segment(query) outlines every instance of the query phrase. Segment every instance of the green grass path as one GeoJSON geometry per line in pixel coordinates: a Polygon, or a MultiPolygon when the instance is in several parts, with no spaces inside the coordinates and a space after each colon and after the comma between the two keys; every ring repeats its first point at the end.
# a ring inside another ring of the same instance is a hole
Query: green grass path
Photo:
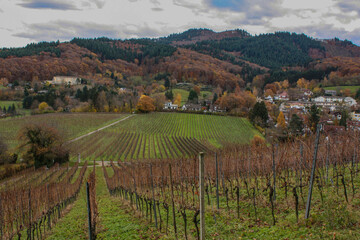
{"type": "Polygon", "coordinates": [[[135,217],[133,211],[123,204],[121,198],[115,197],[110,196],[106,184],[102,168],[97,168],[96,171],[96,190],[98,206],[99,216],[99,221],[97,239],[155,239],[160,234],[146,223],[135,217]]]}
{"type": "MultiPolygon", "coordinates": [[[[70,211],[63,217],[59,220],[53,228],[50,234],[46,239],[62,240],[63,239],[88,239],[88,233],[86,201],[86,193],[85,182],[89,175],[90,171],[88,170],[85,175],[82,183],[80,192],[77,199],[71,207],[70,211]]],[[[78,169],[76,175],[81,169],[78,169]]],[[[73,178],[75,179],[78,177],[76,176],[73,178]]]]}

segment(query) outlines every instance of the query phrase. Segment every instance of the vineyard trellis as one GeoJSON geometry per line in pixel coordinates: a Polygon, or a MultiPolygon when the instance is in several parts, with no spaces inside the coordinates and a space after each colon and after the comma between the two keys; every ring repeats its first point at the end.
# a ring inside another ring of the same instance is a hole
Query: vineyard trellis
{"type": "MultiPolygon", "coordinates": [[[[72,184],[72,180],[78,168],[78,163],[73,166],[67,173],[61,181],[45,182],[36,186],[32,186],[29,181],[28,185],[17,188],[10,189],[0,192],[0,239],[11,239],[16,236],[19,240],[25,235],[29,239],[41,239],[47,230],[51,229],[52,225],[61,217],[61,213],[64,208],[75,200],[79,192],[80,188],[87,166],[87,162],[85,162],[76,180],[72,184]]],[[[65,173],[61,172],[60,175],[65,173]]]]}
{"type": "Polygon", "coordinates": [[[115,161],[122,160],[126,161],[140,159],[175,159],[183,157],[192,157],[202,151],[209,152],[223,144],[234,143],[248,143],[257,132],[246,119],[230,117],[188,114],[158,113],[157,114],[137,115],[132,118],[117,124],[102,131],[82,139],[72,144],[72,150],[75,159],[77,153],[81,153],[82,158],[88,160],[111,160],[115,161]]]}
{"type": "Polygon", "coordinates": [[[94,161],[94,165],[93,170],[90,174],[86,184],[87,194],[87,204],[88,212],[89,232],[89,240],[96,239],[96,227],[97,223],[98,211],[96,199],[96,170],[95,172],[96,165],[94,161]]]}
{"type": "MultiPolygon", "coordinates": [[[[261,221],[269,221],[275,226],[278,221],[277,211],[292,208],[297,221],[302,218],[299,212],[305,210],[305,196],[310,180],[315,143],[314,137],[297,141],[284,143],[280,143],[275,146],[259,143],[251,145],[230,145],[218,153],[218,158],[213,154],[208,154],[205,159],[205,192],[207,205],[213,209],[210,213],[216,223],[216,214],[223,212],[234,214],[237,218],[241,218],[241,210],[244,203],[252,207],[250,214],[255,222],[261,221]],[[217,204],[216,199],[220,199],[219,211],[214,210],[217,204]]],[[[181,238],[187,239],[189,234],[189,214],[193,216],[193,227],[195,234],[199,239],[199,206],[198,183],[199,175],[197,158],[183,158],[174,160],[170,159],[125,162],[119,161],[117,166],[111,161],[111,165],[114,175],[109,177],[107,168],[103,165],[103,170],[107,186],[111,195],[118,196],[127,201],[135,212],[148,219],[150,223],[155,223],[158,230],[167,234],[172,224],[172,233],[176,235],[182,234],[181,238]],[[182,219],[182,230],[179,229],[179,219],[182,219]],[[168,220],[172,212],[172,221],[168,220]]],[[[350,132],[346,135],[327,137],[321,136],[318,147],[316,173],[314,180],[315,196],[318,204],[325,202],[325,194],[333,197],[333,192],[347,204],[356,197],[360,182],[355,179],[359,172],[358,165],[358,156],[359,136],[355,133],[350,132]],[[339,147],[329,148],[331,144],[339,147]]]]}

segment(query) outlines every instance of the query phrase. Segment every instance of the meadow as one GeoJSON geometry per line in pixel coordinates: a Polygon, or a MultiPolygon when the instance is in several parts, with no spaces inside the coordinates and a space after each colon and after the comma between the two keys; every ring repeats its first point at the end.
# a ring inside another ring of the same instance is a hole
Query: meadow
{"type": "Polygon", "coordinates": [[[337,90],[335,91],[340,90],[348,89],[352,92],[350,93],[356,93],[356,90],[357,92],[359,88],[360,90],[360,86],[334,86],[332,87],[324,87],[325,90],[337,90]]]}
{"type": "Polygon", "coordinates": [[[87,133],[97,129],[103,126],[111,123],[119,119],[123,118],[127,116],[126,114],[107,114],[99,113],[95,114],[79,113],[56,113],[54,114],[49,114],[33,115],[24,117],[10,118],[0,119],[0,136],[10,148],[15,148],[18,144],[17,137],[20,129],[25,126],[29,124],[45,124],[53,127],[57,129],[65,140],[69,140],[87,133]]]}

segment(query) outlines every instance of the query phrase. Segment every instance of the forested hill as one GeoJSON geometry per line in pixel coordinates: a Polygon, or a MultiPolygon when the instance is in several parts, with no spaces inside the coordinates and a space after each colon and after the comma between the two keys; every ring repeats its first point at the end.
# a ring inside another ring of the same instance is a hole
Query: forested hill
{"type": "MultiPolygon", "coordinates": [[[[341,61],[334,57],[350,57],[355,64],[359,64],[360,48],[349,41],[342,41],[336,38],[332,40],[316,40],[302,34],[279,32],[254,36],[243,30],[237,29],[218,33],[208,29],[190,29],[182,33],[172,34],[167,37],[152,39],[137,39],[121,40],[105,38],[86,39],[76,38],[67,43],[53,42],[42,42],[35,44],[30,44],[22,48],[6,48],[0,49],[0,78],[6,78],[10,81],[21,80],[30,81],[34,79],[44,80],[50,79],[55,75],[64,75],[93,76],[97,74],[104,75],[110,72],[122,73],[124,79],[121,85],[128,86],[131,76],[153,77],[160,72],[165,72],[178,81],[191,81],[211,85],[231,88],[235,84],[241,85],[252,80],[254,76],[268,72],[272,73],[282,71],[289,68],[296,71],[295,77],[302,76],[301,72],[318,71],[317,76],[323,76],[327,73],[329,65],[333,69],[340,68],[346,73],[346,66],[342,66],[341,61]]],[[[285,79],[288,74],[281,74],[285,79]]]]}

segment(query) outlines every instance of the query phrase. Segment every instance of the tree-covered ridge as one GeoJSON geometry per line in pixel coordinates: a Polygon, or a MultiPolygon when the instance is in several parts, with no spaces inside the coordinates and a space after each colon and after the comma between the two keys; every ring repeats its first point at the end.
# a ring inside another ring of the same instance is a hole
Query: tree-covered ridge
{"type": "Polygon", "coordinates": [[[285,66],[307,65],[312,60],[308,54],[310,49],[318,49],[322,51],[325,50],[321,43],[303,34],[299,34],[286,32],[275,32],[277,33],[264,34],[257,36],[245,38],[228,38],[217,41],[205,41],[199,42],[191,46],[193,50],[211,53],[218,55],[218,51],[235,52],[241,53],[241,57],[244,59],[269,68],[279,68],[285,66]]]}
{"type": "Polygon", "coordinates": [[[56,47],[60,44],[58,40],[57,42],[46,42],[32,43],[27,45],[27,46],[20,48],[4,48],[0,49],[0,58],[6,58],[10,56],[19,57],[29,56],[38,55],[43,52],[47,52],[52,53],[59,57],[61,56],[61,50],[56,47]]]}
{"type": "Polygon", "coordinates": [[[87,48],[89,50],[99,55],[104,60],[112,60],[121,59],[130,62],[135,62],[135,58],[140,61],[146,57],[152,58],[157,57],[164,57],[172,55],[176,51],[175,47],[155,42],[149,39],[136,39],[123,41],[119,40],[114,40],[107,38],[101,38],[88,39],[80,38],[74,38],[70,43],[76,44],[81,47],[87,48]],[[126,47],[126,45],[131,45],[131,47],[129,46],[126,47]]]}
{"type": "Polygon", "coordinates": [[[171,34],[169,36],[160,38],[158,41],[165,43],[183,42],[184,43],[191,44],[191,41],[198,42],[198,41],[211,40],[219,40],[224,38],[235,37],[241,38],[246,37],[250,37],[251,35],[246,31],[241,29],[237,29],[223,32],[214,32],[213,30],[205,28],[201,28],[197,29],[193,28],[195,29],[190,29],[184,32],[171,34]]]}
{"type": "Polygon", "coordinates": [[[203,28],[199,28],[201,29],[190,29],[186,31],[181,33],[177,33],[171,34],[167,37],[161,38],[160,40],[164,42],[180,41],[189,40],[193,38],[194,37],[200,36],[205,33],[214,33],[214,31],[209,29],[203,28]]]}

